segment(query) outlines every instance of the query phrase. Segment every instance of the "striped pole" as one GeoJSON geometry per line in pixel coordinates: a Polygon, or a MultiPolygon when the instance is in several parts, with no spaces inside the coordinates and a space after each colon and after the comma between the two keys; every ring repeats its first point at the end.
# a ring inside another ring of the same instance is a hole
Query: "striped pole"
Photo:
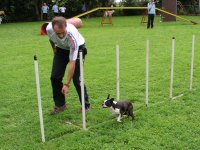
{"type": "Polygon", "coordinates": [[[86,121],[85,117],[86,119],[85,114],[85,104],[84,89],[84,81],[83,66],[83,55],[81,50],[79,54],[80,54],[80,69],[81,83],[81,93],[82,107],[82,120],[83,130],[86,130],[86,121]]]}
{"type": "Polygon", "coordinates": [[[193,77],[193,73],[194,59],[194,51],[195,39],[195,35],[193,35],[192,40],[192,50],[191,61],[191,65],[190,78],[190,92],[192,89],[193,77]]]}
{"type": "Polygon", "coordinates": [[[119,68],[119,45],[116,45],[116,85],[117,87],[116,88],[117,92],[116,90],[117,94],[117,101],[121,100],[120,99],[120,81],[119,68]]]}
{"type": "Polygon", "coordinates": [[[174,60],[175,46],[175,37],[173,37],[172,40],[172,51],[171,64],[171,72],[170,85],[170,97],[172,100],[173,94],[173,83],[174,69],[174,60]]]}
{"type": "Polygon", "coordinates": [[[39,79],[39,75],[38,66],[37,57],[35,54],[34,59],[35,72],[36,80],[36,86],[37,92],[38,104],[39,116],[40,122],[40,126],[41,132],[42,142],[45,142],[45,140],[44,128],[43,119],[42,107],[41,98],[40,86],[39,79]]]}
{"type": "Polygon", "coordinates": [[[146,107],[148,107],[148,87],[149,73],[149,40],[147,40],[146,43],[146,107]]]}

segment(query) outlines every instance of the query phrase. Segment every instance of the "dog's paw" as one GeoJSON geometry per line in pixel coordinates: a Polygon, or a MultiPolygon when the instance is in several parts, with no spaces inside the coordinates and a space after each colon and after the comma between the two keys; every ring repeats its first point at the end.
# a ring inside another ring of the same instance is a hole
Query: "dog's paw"
{"type": "Polygon", "coordinates": [[[117,122],[121,123],[122,121],[121,120],[117,120],[117,122]]]}

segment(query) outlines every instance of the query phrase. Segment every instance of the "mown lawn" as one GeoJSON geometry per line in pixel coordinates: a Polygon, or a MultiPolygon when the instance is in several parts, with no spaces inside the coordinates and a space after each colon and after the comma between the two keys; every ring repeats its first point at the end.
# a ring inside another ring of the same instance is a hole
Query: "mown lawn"
{"type": "MultiPolygon", "coordinates": [[[[73,86],[71,87],[69,96],[67,100],[68,108],[66,111],[55,116],[50,116],[49,113],[53,106],[50,77],[53,54],[47,36],[39,36],[39,30],[42,22],[1,24],[0,27],[0,125],[0,149],[65,149],[69,150],[74,149],[92,149],[107,150],[118,149],[123,150],[128,149],[150,149],[154,150],[167,149],[189,149],[196,150],[200,149],[200,111],[199,107],[200,87],[200,26],[180,21],[169,23],[161,23],[158,16],[155,22],[155,28],[147,30],[145,25],[140,25],[141,17],[113,17],[114,26],[106,25],[103,28],[100,24],[101,18],[97,18],[83,19],[84,27],[80,28],[79,30],[85,38],[88,52],[84,68],[84,74],[92,108],[90,112],[87,112],[87,123],[88,131],[81,131],[82,124],[81,115],[79,112],[80,106],[78,97],[73,86]],[[102,103],[109,93],[112,97],[116,98],[116,92],[115,47],[118,43],[120,47],[120,95],[121,99],[129,99],[134,103],[136,118],[133,122],[124,117],[123,123],[117,123],[111,114],[108,109],[101,108],[102,103]],[[41,143],[35,80],[34,66],[33,57],[36,53],[38,57],[44,121],[46,139],[46,143],[41,143]],[[171,51],[171,38],[176,37],[174,85],[173,95],[176,96],[184,92],[184,96],[174,100],[169,100],[170,73],[171,51]],[[145,107],[145,48],[146,39],[150,39],[149,94],[149,108],[145,107]],[[192,40],[192,34],[196,35],[193,91],[189,92],[190,67],[192,40]]],[[[199,17],[187,17],[198,22],[199,17]]]]}

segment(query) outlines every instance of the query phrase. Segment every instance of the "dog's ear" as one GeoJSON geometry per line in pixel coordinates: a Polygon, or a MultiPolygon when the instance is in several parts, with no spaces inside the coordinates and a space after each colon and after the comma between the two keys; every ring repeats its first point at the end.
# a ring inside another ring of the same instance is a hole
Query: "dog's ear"
{"type": "Polygon", "coordinates": [[[113,102],[114,100],[114,98],[112,98],[109,100],[113,102]]]}
{"type": "Polygon", "coordinates": [[[109,99],[110,95],[111,94],[108,94],[107,99],[109,99]]]}

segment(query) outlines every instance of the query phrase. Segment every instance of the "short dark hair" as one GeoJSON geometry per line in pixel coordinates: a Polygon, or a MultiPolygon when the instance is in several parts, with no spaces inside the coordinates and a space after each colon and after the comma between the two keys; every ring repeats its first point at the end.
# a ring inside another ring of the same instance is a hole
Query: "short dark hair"
{"type": "Polygon", "coordinates": [[[60,17],[54,17],[52,21],[52,27],[54,28],[55,25],[58,25],[59,28],[62,28],[64,25],[66,28],[67,23],[66,25],[66,19],[64,17],[58,16],[60,17]]]}

